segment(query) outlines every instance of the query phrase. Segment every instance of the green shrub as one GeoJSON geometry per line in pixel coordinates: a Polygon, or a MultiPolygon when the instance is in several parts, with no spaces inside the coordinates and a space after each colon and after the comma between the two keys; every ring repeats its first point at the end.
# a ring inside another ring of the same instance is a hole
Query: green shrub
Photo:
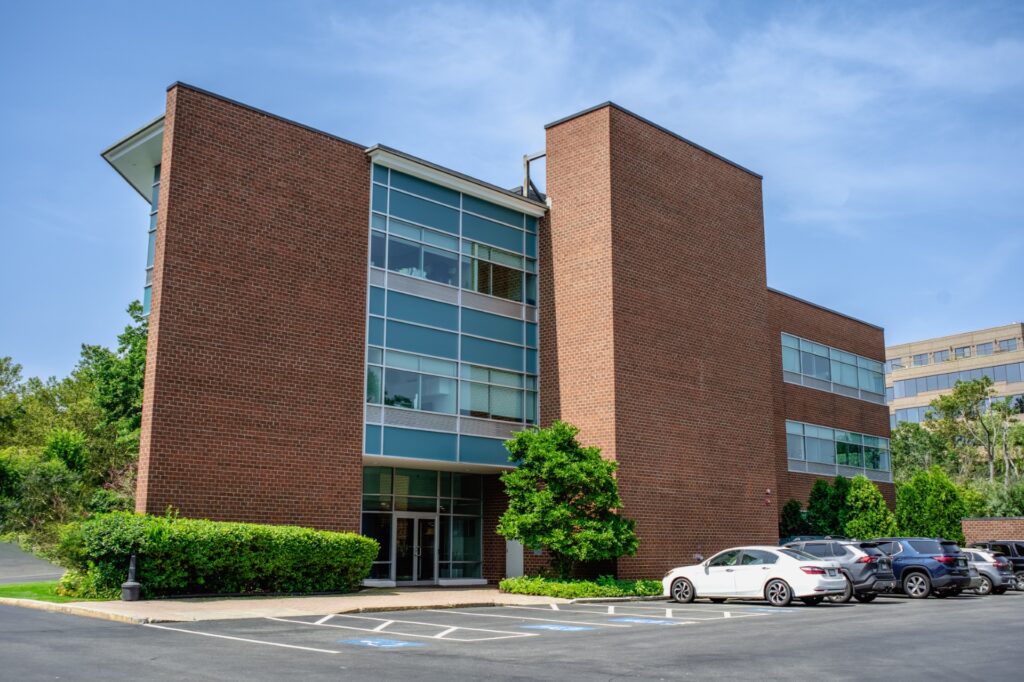
{"type": "Polygon", "coordinates": [[[94,490],[86,506],[87,511],[91,513],[106,513],[116,511],[131,511],[134,505],[133,500],[112,490],[104,488],[99,488],[94,490]]]}
{"type": "Polygon", "coordinates": [[[312,530],[308,528],[221,522],[114,512],[64,526],[55,556],[71,572],[62,583],[61,593],[80,596],[100,596],[116,592],[126,578],[130,554],[137,553],[137,575],[144,597],[191,594],[344,592],[354,590],[367,575],[379,548],[377,541],[354,534],[312,530]]]}
{"type": "Polygon", "coordinates": [[[616,580],[607,576],[600,577],[595,581],[522,576],[514,578],[507,578],[501,581],[499,587],[502,592],[570,599],[583,598],[639,596],[657,596],[662,594],[662,583],[657,580],[616,580]]]}

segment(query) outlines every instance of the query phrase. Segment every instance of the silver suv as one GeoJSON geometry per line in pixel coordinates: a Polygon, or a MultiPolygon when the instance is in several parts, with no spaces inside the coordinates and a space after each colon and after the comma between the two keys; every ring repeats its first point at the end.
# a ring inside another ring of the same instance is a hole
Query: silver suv
{"type": "Polygon", "coordinates": [[[980,577],[980,585],[974,589],[979,594],[984,595],[991,594],[1002,594],[1015,586],[1016,580],[1009,559],[1002,555],[995,554],[987,550],[976,548],[964,548],[960,550],[965,554],[971,567],[977,569],[980,577]]]}
{"type": "Polygon", "coordinates": [[[879,593],[893,591],[897,585],[892,569],[892,560],[877,548],[877,543],[845,540],[824,539],[790,542],[784,546],[801,550],[820,558],[838,562],[841,570],[848,582],[844,594],[827,597],[831,603],[848,603],[852,597],[863,603],[873,601],[879,593]]]}

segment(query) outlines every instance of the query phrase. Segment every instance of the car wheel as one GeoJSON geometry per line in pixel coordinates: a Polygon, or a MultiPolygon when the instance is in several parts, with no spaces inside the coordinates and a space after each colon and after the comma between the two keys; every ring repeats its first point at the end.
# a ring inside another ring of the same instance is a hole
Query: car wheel
{"type": "Polygon", "coordinates": [[[1016,573],[1016,584],[1015,589],[1019,591],[1024,591],[1024,571],[1016,573]]]}
{"type": "Polygon", "coordinates": [[[820,604],[824,599],[824,597],[804,597],[800,599],[805,605],[810,606],[816,606],[820,604]]]}
{"type": "Polygon", "coordinates": [[[862,593],[860,594],[855,594],[854,597],[858,602],[863,603],[869,603],[873,601],[878,597],[877,593],[862,593]]]}
{"type": "Polygon", "coordinates": [[[793,597],[791,588],[785,581],[778,579],[774,579],[767,584],[765,590],[765,598],[772,606],[781,607],[788,606],[791,602],[793,597]]]}
{"type": "Polygon", "coordinates": [[[840,604],[848,603],[853,596],[853,586],[848,577],[847,576],[845,588],[843,594],[837,595],[831,595],[825,598],[831,603],[840,604]]]}
{"type": "Polygon", "coordinates": [[[721,598],[715,597],[717,598],[710,598],[711,603],[719,604],[723,603],[727,600],[725,598],[721,598]]]}
{"type": "Polygon", "coordinates": [[[903,592],[912,599],[923,599],[927,597],[931,591],[931,585],[929,577],[922,573],[914,572],[906,576],[903,580],[902,584],[903,592]]]}
{"type": "Polygon", "coordinates": [[[684,578],[678,578],[671,585],[671,595],[674,600],[679,603],[690,603],[695,599],[695,594],[693,586],[691,582],[684,578]]]}
{"type": "Polygon", "coordinates": [[[975,590],[976,593],[980,595],[987,595],[993,592],[993,585],[991,579],[986,576],[981,576],[981,583],[975,590]]]}

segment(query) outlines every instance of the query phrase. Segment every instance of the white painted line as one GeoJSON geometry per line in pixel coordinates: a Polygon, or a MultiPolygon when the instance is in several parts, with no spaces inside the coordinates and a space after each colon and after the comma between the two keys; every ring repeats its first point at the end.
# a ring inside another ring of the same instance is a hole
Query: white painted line
{"type": "Polygon", "coordinates": [[[607,613],[610,614],[614,614],[615,612],[615,606],[611,605],[610,604],[607,608],[607,613]]]}
{"type": "Polygon", "coordinates": [[[339,651],[314,648],[268,641],[251,639],[218,634],[152,624],[142,624],[146,627],[197,635],[230,640],[265,645],[330,654],[337,654],[342,653],[339,651]]]}
{"type": "Polygon", "coordinates": [[[668,618],[672,618],[673,616],[673,610],[670,608],[666,608],[665,611],[665,617],[668,618]]]}
{"type": "Polygon", "coordinates": [[[723,618],[731,618],[732,616],[731,612],[723,612],[723,618]]]}
{"type": "Polygon", "coordinates": [[[316,623],[318,625],[325,623],[334,617],[334,614],[329,614],[318,620],[316,623]]]}
{"type": "MultiPolygon", "coordinates": [[[[535,633],[520,633],[516,632],[457,627],[456,629],[474,632],[501,633],[497,636],[466,638],[446,637],[444,641],[475,642],[514,638],[539,636],[535,633]]],[[[426,639],[436,639],[436,635],[428,635],[417,633],[411,633],[394,630],[382,630],[374,628],[341,625],[333,623],[324,623],[318,627],[342,629],[363,632],[384,632],[393,636],[412,637],[426,639]]],[[[317,627],[317,623],[272,617],[267,617],[266,620],[317,627]]],[[[390,621],[394,623],[403,623],[429,625],[440,628],[448,628],[451,626],[426,623],[418,623],[410,621],[390,621]]],[[[341,618],[348,616],[339,614],[341,618]]]]}
{"type": "MultiPolygon", "coordinates": [[[[401,620],[390,620],[365,616],[339,614],[338,617],[345,618],[379,621],[386,621],[389,623],[410,624],[426,626],[441,629],[452,627],[465,630],[487,632],[504,634],[508,634],[508,631],[503,631],[461,626],[452,626],[448,624],[401,620]]],[[[427,610],[432,612],[449,613],[449,611],[433,610],[427,610]]]]}
{"type": "Polygon", "coordinates": [[[388,626],[394,623],[393,619],[380,624],[380,625],[374,628],[373,627],[373,631],[380,631],[387,627],[388,626]]]}
{"type": "Polygon", "coordinates": [[[434,638],[440,639],[445,637],[447,635],[460,629],[459,627],[451,627],[434,636],[434,638]]]}
{"type": "Polygon", "coordinates": [[[551,609],[556,611],[560,610],[558,605],[555,603],[551,603],[550,606],[551,609]]]}
{"type": "MultiPolygon", "coordinates": [[[[433,612],[440,613],[449,613],[457,615],[525,620],[536,621],[582,625],[589,625],[603,627],[612,627],[627,628],[633,626],[624,624],[616,624],[604,622],[600,623],[572,620],[564,620],[544,618],[529,617],[513,615],[504,615],[489,613],[478,613],[447,611],[433,610],[433,612]]],[[[528,608],[526,607],[512,607],[515,608],[528,608]]]]}
{"type": "MultiPolygon", "coordinates": [[[[722,616],[716,615],[708,617],[700,617],[705,614],[710,613],[724,613],[719,611],[689,611],[686,616],[680,615],[667,615],[663,617],[679,620],[696,621],[709,621],[720,620],[727,616],[722,616]]],[[[582,609],[573,609],[570,611],[563,611],[563,613],[579,613],[601,615],[607,615],[605,611],[582,609]]],[[[654,614],[640,613],[641,614],[629,613],[621,609],[630,607],[619,607],[620,610],[615,615],[625,616],[646,617],[655,617],[654,614]]],[[[759,615],[766,615],[768,614],[750,613],[742,613],[735,616],[737,618],[751,617],[759,615]]],[[[518,608],[528,608],[526,607],[515,607],[518,608]]],[[[662,608],[657,610],[661,612],[662,608]]]]}

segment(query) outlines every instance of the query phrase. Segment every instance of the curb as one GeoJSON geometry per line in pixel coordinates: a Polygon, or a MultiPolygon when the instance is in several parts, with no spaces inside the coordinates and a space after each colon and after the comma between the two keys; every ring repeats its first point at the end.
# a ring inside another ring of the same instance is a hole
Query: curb
{"type": "Polygon", "coordinates": [[[635,602],[662,601],[668,598],[662,595],[650,595],[648,596],[605,597],[583,598],[572,599],[569,603],[574,604],[603,603],[635,602]]]}
{"type": "Polygon", "coordinates": [[[142,624],[153,621],[149,619],[120,614],[110,613],[72,604],[47,602],[37,600],[0,597],[0,605],[18,607],[85,617],[129,624],[142,624]]]}

